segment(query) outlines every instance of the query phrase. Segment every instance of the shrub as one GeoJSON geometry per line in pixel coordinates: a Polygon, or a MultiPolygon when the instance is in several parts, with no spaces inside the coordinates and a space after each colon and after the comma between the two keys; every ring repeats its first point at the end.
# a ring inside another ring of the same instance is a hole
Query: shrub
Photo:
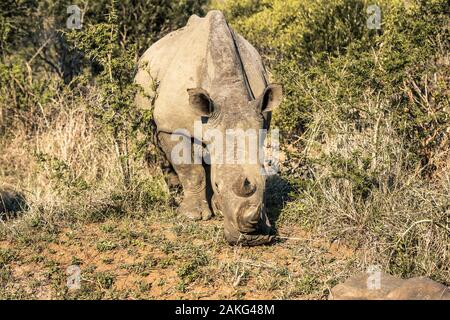
{"type": "Polygon", "coordinates": [[[275,115],[275,124],[281,128],[285,137],[292,139],[310,129],[316,111],[329,109],[331,104],[339,104],[338,117],[359,126],[368,115],[365,109],[356,106],[366,103],[367,93],[383,102],[383,113],[394,113],[395,128],[400,135],[404,135],[409,149],[420,158],[423,164],[433,162],[433,155],[444,147],[447,140],[446,129],[449,123],[447,94],[448,62],[446,55],[448,48],[448,7],[446,1],[413,1],[408,5],[401,1],[379,1],[382,12],[382,31],[370,30],[366,27],[366,2],[361,0],[337,0],[324,2],[310,1],[266,1],[228,1],[221,5],[232,25],[264,53],[277,81],[282,82],[285,88],[286,100],[281,109],[275,115]],[[237,11],[245,12],[246,15],[233,15],[237,11]]]}
{"type": "Polygon", "coordinates": [[[142,113],[132,107],[136,88],[133,83],[137,59],[152,43],[169,32],[185,24],[192,13],[202,14],[205,0],[168,2],[159,0],[143,1],[99,1],[79,4],[83,17],[83,26],[81,30],[66,29],[67,7],[74,4],[70,1],[7,0],[0,5],[0,184],[14,185],[30,192],[30,220],[45,220],[45,226],[63,218],[99,221],[109,216],[122,216],[125,212],[145,213],[168,203],[168,193],[159,171],[152,169],[155,150],[149,146],[152,133],[152,113],[142,113]]]}

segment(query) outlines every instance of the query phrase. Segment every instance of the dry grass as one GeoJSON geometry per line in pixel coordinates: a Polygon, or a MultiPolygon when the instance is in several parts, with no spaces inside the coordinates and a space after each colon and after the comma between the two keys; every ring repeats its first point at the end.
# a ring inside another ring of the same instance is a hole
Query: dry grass
{"type": "Polygon", "coordinates": [[[359,122],[344,121],[338,117],[341,106],[334,105],[334,109],[320,109],[315,115],[309,130],[298,140],[297,144],[285,147],[288,154],[284,170],[300,184],[298,192],[282,211],[281,218],[284,223],[295,223],[303,225],[319,237],[346,242],[361,253],[360,259],[364,267],[373,264],[380,264],[388,272],[404,277],[427,276],[446,284],[450,284],[449,235],[450,153],[445,144],[435,153],[429,163],[439,168],[430,176],[426,175],[427,166],[422,166],[404,144],[405,139],[394,130],[392,116],[384,107],[387,102],[368,94],[364,103],[359,109],[365,111],[359,122]]]}
{"type": "Polygon", "coordinates": [[[130,207],[141,212],[149,209],[150,201],[163,205],[168,199],[167,189],[164,184],[160,172],[150,169],[143,160],[130,159],[133,170],[133,186],[127,190],[123,184],[119,156],[116,152],[112,138],[92,117],[88,111],[89,103],[95,103],[92,97],[86,97],[84,104],[67,106],[63,99],[55,102],[56,106],[51,106],[47,115],[34,118],[36,131],[29,132],[29,128],[22,127],[20,122],[0,140],[0,187],[19,190],[25,195],[29,208],[23,217],[3,224],[3,230],[14,228],[26,220],[43,220],[44,225],[53,226],[63,225],[67,221],[100,219],[109,215],[123,214],[130,207]]]}

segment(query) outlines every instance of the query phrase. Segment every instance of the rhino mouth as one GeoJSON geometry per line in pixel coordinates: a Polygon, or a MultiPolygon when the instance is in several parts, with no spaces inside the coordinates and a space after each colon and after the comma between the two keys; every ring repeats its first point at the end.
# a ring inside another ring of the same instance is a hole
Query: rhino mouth
{"type": "Polygon", "coordinates": [[[214,213],[222,215],[225,220],[224,233],[226,241],[231,245],[256,246],[260,245],[271,244],[275,238],[275,232],[269,222],[261,205],[257,206],[252,206],[245,202],[240,206],[235,215],[227,214],[223,212],[220,202],[214,194],[211,203],[214,213]],[[254,212],[252,214],[248,212],[254,212]]]}
{"type": "Polygon", "coordinates": [[[226,228],[224,230],[225,238],[230,245],[256,246],[259,245],[271,244],[275,240],[275,235],[271,233],[267,234],[245,234],[238,231],[231,231],[226,228]]]}
{"type": "Polygon", "coordinates": [[[255,246],[260,245],[269,244],[273,242],[275,238],[275,233],[266,216],[260,213],[261,215],[258,221],[247,221],[246,225],[238,222],[239,227],[235,228],[233,225],[226,222],[224,230],[225,238],[230,245],[234,245],[255,246]]]}

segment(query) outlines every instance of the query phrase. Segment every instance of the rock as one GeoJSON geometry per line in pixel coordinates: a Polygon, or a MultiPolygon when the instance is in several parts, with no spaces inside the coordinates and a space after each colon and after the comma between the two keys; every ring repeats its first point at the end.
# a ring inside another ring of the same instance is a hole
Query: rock
{"type": "Polygon", "coordinates": [[[339,284],[332,288],[329,299],[336,300],[450,300],[450,293],[449,288],[430,279],[425,277],[419,277],[408,279],[403,279],[397,278],[385,273],[379,272],[379,281],[377,285],[373,285],[373,279],[369,279],[369,273],[361,274],[351,277],[341,284],[339,284]]]}
{"type": "Polygon", "coordinates": [[[450,300],[450,293],[449,289],[445,286],[430,279],[425,277],[417,277],[406,280],[400,287],[394,289],[387,295],[387,299],[400,300],[450,300]]]}

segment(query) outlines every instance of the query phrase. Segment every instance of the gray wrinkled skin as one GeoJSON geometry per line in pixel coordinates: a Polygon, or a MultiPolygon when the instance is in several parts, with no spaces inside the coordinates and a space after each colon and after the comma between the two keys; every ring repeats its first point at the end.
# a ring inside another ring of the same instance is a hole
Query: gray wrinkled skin
{"type": "Polygon", "coordinates": [[[256,245],[267,243],[272,240],[271,227],[266,215],[264,205],[265,176],[261,174],[262,164],[211,164],[211,180],[207,181],[205,169],[201,164],[174,164],[171,158],[172,148],[179,142],[171,140],[171,134],[181,128],[188,130],[190,136],[206,145],[211,142],[194,132],[194,122],[204,120],[203,131],[214,129],[224,133],[228,129],[253,129],[257,132],[269,126],[271,111],[279,105],[282,97],[282,91],[279,85],[268,83],[266,73],[259,54],[245,39],[231,30],[220,11],[211,11],[203,18],[193,15],[189,20],[186,26],[169,34],[151,46],[140,59],[136,82],[144,90],[136,96],[136,107],[149,110],[153,105],[149,97],[154,97],[153,114],[157,128],[159,144],[172,164],[183,187],[184,198],[178,210],[193,220],[209,219],[212,215],[208,202],[206,188],[210,186],[213,193],[211,207],[215,213],[222,213],[224,217],[224,233],[227,241],[231,244],[256,245]],[[156,82],[157,92],[153,92],[156,82]]]}

